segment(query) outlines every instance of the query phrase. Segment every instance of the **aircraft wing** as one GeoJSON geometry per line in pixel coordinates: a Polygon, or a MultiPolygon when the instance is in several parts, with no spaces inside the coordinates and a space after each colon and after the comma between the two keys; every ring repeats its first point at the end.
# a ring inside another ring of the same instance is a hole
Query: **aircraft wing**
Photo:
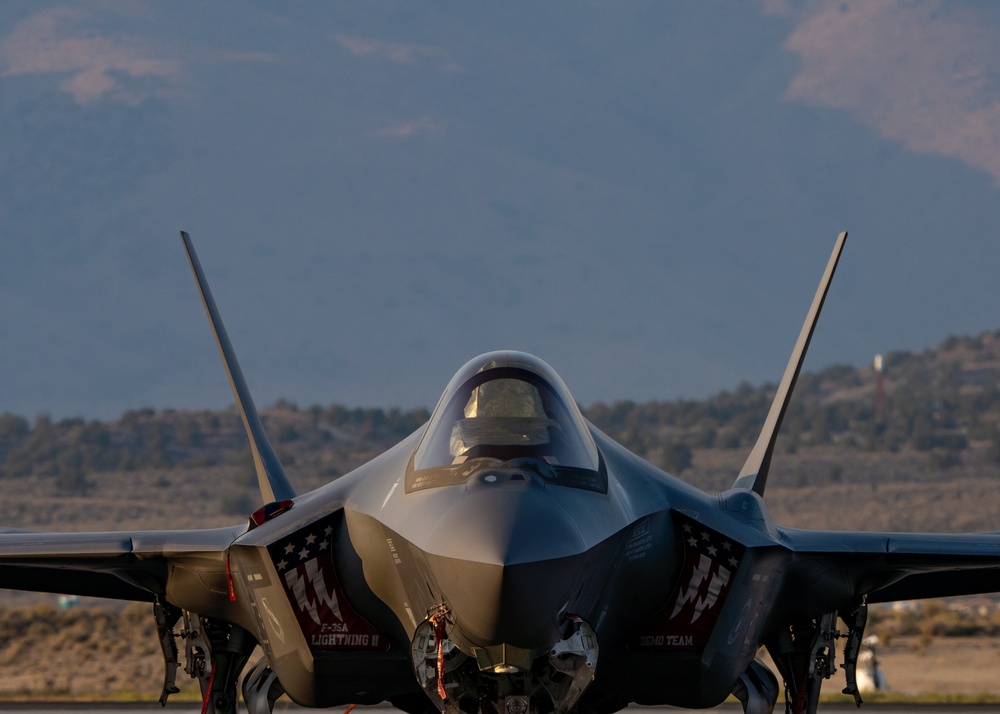
{"type": "Polygon", "coordinates": [[[1000,592],[1000,533],[933,534],[842,532],[777,528],[781,543],[794,553],[786,573],[786,597],[822,611],[843,609],[866,596],[869,603],[994,592],[1000,592]]]}
{"type": "Polygon", "coordinates": [[[247,527],[241,526],[198,530],[75,533],[23,531],[9,529],[0,531],[0,588],[39,591],[130,600],[152,601],[155,595],[165,593],[168,572],[171,562],[201,558],[223,561],[225,551],[247,527]]]}

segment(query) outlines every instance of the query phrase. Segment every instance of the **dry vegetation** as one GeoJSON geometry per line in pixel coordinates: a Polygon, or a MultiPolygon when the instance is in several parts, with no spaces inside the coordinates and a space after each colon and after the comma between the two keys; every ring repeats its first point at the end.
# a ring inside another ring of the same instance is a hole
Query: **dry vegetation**
{"type": "MultiPolygon", "coordinates": [[[[47,603],[0,609],[0,702],[21,699],[133,699],[153,702],[159,695],[163,674],[163,665],[149,606],[138,603],[116,608],[91,605],[60,610],[47,603]]],[[[1000,613],[994,600],[964,600],[958,602],[928,601],[918,610],[893,610],[885,605],[873,609],[868,632],[879,636],[878,657],[894,695],[1000,694],[1000,679],[994,675],[1000,663],[1000,637],[988,635],[1000,633],[1000,613]]],[[[196,699],[198,686],[181,671],[177,680],[183,691],[178,698],[196,699]]],[[[835,699],[844,677],[840,672],[826,688],[835,699]]]]}
{"type": "MultiPolygon", "coordinates": [[[[877,410],[873,371],[839,367],[804,376],[785,423],[769,481],[767,502],[777,523],[808,528],[952,532],[1000,529],[1000,333],[950,339],[933,351],[887,355],[885,403],[877,410]]],[[[191,528],[219,526],[241,521],[260,503],[241,425],[235,412],[143,410],[126,413],[116,422],[28,420],[8,414],[0,414],[0,527],[69,531],[191,528]]],[[[147,605],[113,609],[88,606],[64,612],[53,609],[51,596],[2,592],[0,615],[0,698],[47,691],[74,697],[106,697],[125,690],[155,700],[162,680],[162,662],[147,605]]],[[[589,419],[631,449],[707,491],[729,488],[762,423],[774,388],[745,386],[703,401],[597,404],[586,410],[589,419]]],[[[304,492],[355,468],[404,437],[426,420],[427,412],[316,406],[304,409],[282,402],[264,411],[265,424],[293,482],[304,492]]],[[[996,617],[957,646],[939,636],[954,633],[954,615],[943,609],[875,621],[871,629],[886,638],[885,669],[897,688],[931,689],[941,686],[928,670],[977,690],[998,688],[996,675],[980,688],[984,672],[1000,666],[996,617]],[[889,673],[892,661],[907,662],[898,673],[889,673]],[[959,652],[971,652],[980,667],[959,652]]]]}
{"type": "MultiPolygon", "coordinates": [[[[164,670],[150,606],[131,604],[123,608],[90,606],[59,610],[47,603],[32,606],[8,607],[0,611],[0,697],[7,700],[21,698],[111,699],[125,696],[145,700],[156,700],[159,696],[164,670]]],[[[198,686],[181,673],[178,682],[188,697],[196,696],[198,686]]]]}

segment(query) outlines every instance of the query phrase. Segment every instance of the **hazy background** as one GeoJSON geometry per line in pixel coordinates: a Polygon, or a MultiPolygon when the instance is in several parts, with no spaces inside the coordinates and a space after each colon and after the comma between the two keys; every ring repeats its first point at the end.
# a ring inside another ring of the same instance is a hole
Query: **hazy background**
{"type": "Polygon", "coordinates": [[[837,2],[423,3],[49,2],[8,0],[0,5],[0,412],[109,417],[135,407],[219,407],[232,401],[176,232],[190,230],[258,403],[432,406],[449,378],[467,359],[493,348],[535,352],[560,372],[579,401],[692,397],[779,377],[837,233],[846,228],[852,236],[805,368],[867,363],[877,351],[926,348],[949,336],[1000,328],[1000,5],[977,2],[837,2]]]}

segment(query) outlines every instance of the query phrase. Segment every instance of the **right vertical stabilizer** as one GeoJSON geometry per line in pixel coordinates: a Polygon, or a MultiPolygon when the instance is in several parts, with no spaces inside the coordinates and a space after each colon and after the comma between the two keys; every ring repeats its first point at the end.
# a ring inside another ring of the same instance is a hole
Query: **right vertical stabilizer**
{"type": "Polygon", "coordinates": [[[217,307],[189,235],[182,231],[181,236],[218,347],[249,439],[255,467],[264,504],[290,499],[296,495],[273,448],[266,435],[217,307]]]}

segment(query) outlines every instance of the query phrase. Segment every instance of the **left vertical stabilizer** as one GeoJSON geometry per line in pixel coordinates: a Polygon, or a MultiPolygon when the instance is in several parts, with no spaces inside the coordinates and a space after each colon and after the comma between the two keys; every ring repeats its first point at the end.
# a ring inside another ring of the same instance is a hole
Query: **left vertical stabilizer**
{"type": "Polygon", "coordinates": [[[763,497],[772,456],[780,426],[801,368],[847,236],[843,231],[837,238],[834,248],[807,315],[758,439],[732,488],[751,489],[763,497]]]}
{"type": "Polygon", "coordinates": [[[249,440],[262,497],[264,504],[293,498],[296,494],[276,454],[267,437],[210,289],[189,235],[183,230],[180,234],[206,310],[236,401],[249,440]]]}

